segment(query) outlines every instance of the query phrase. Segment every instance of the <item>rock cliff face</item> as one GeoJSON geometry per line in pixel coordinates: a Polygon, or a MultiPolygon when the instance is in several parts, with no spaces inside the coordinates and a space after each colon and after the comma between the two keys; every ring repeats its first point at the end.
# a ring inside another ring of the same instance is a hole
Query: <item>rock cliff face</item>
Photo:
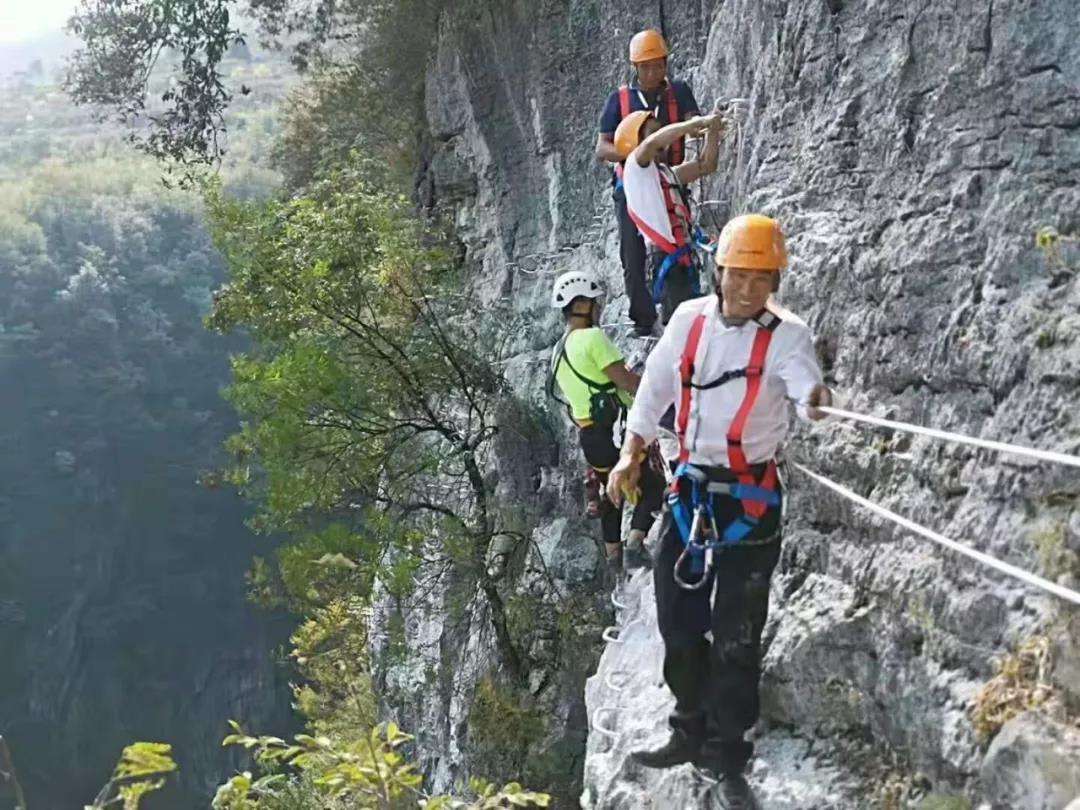
{"type": "MultiPolygon", "coordinates": [[[[477,291],[489,298],[509,298],[533,318],[513,375],[539,402],[546,352],[561,328],[545,304],[554,274],[579,267],[601,273],[610,291],[606,321],[626,320],[606,171],[591,157],[597,119],[606,94],[623,80],[625,43],[642,26],[661,26],[674,46],[673,72],[690,79],[704,110],[718,99],[746,98],[748,115],[726,140],[720,170],[698,193],[711,202],[703,224],[721,223],[729,213],[760,210],[783,220],[792,260],[778,297],[812,326],[829,380],[849,408],[955,431],[1072,452],[1080,451],[1080,422],[1073,407],[1080,383],[1080,292],[1075,255],[1051,262],[1036,248],[1035,231],[1048,225],[1067,235],[1080,230],[1080,23],[1073,0],[960,0],[946,5],[907,0],[733,0],[697,3],[500,1],[466,20],[445,14],[428,70],[427,114],[431,140],[422,190],[427,203],[453,215],[477,291]]],[[[776,577],[763,689],[767,719],[814,741],[860,740],[878,754],[864,772],[920,775],[911,782],[999,807],[1060,808],[1080,787],[1061,780],[1080,771],[1069,711],[1077,706],[1080,639],[1063,606],[883,525],[795,474],[791,482],[784,559],[776,577]],[[1011,722],[986,752],[968,717],[979,687],[993,675],[993,660],[1035,633],[1049,636],[1055,664],[1053,712],[1011,722]]],[[[787,454],[924,524],[1056,580],[1077,582],[1080,545],[1080,480],[1076,472],[836,422],[795,430],[787,454]]],[[[584,807],[676,807],[680,793],[648,803],[640,775],[619,765],[633,734],[590,739],[584,807]]],[[[530,498],[544,516],[539,536],[559,535],[565,515],[577,516],[577,447],[565,432],[556,471],[541,454],[500,459],[497,467],[535,466],[535,491],[503,493],[530,498]]],[[[662,727],[663,700],[631,704],[602,684],[617,656],[609,652],[590,691],[590,704],[620,706],[608,724],[633,715],[642,728],[662,727]]],[[[419,709],[440,762],[462,764],[456,744],[464,718],[448,703],[419,709]]],[[[821,776],[818,807],[867,807],[869,794],[821,776]]],[[[655,669],[658,643],[643,629],[618,652],[655,669]]],[[[593,560],[563,538],[556,574],[570,578],[593,560]]],[[[579,675],[551,678],[562,696],[562,718],[581,716],[567,699],[579,675]]],[[[639,582],[645,612],[650,588],[639,582]]]]}

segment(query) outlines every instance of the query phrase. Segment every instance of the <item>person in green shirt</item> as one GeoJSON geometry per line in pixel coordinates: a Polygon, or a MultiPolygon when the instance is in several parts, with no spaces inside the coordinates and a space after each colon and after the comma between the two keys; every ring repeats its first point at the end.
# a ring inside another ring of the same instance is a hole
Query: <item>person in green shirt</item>
{"type": "MultiPolygon", "coordinates": [[[[614,438],[618,432],[620,442],[626,414],[641,377],[627,367],[622,353],[598,325],[602,305],[600,284],[586,273],[573,271],[559,276],[553,288],[552,307],[562,310],[567,326],[566,333],[557,345],[552,360],[551,387],[558,383],[572,419],[579,429],[580,444],[587,463],[598,480],[605,485],[608,473],[620,457],[614,438]]],[[[665,484],[664,475],[651,464],[644,464],[626,546],[625,561],[627,569],[647,564],[643,541],[654,520],[653,513],[661,508],[665,484]]],[[[615,578],[622,572],[624,558],[621,537],[622,512],[606,497],[601,488],[599,511],[608,569],[615,578]]]]}

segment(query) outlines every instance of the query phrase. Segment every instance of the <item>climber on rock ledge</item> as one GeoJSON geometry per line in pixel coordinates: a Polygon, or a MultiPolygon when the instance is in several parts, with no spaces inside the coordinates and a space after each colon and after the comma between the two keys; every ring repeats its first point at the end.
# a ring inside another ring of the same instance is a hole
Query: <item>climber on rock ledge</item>
{"type": "Polygon", "coordinates": [[[753,799],[743,774],[754,748],[744,735],[759,718],[760,641],[767,614],[771,574],[780,556],[782,487],[775,458],[788,432],[788,399],[795,401],[801,418],[822,419],[826,415],[817,408],[831,404],[806,324],[770,300],[787,257],[783,234],[777,221],[757,214],[733,218],[724,228],[717,243],[717,295],[694,299],[680,306],[650,356],[630,414],[620,460],[609,475],[608,494],[614,503],[638,484],[643,451],[654,439],[662,413],[674,402],[680,450],[676,486],[668,498],[654,572],[659,628],[665,644],[664,678],[676,699],[670,740],[656,750],[634,751],[633,758],[644,766],[662,768],[689,761],[716,773],[727,807],[753,807],[753,799]]]}
{"type": "MultiPolygon", "coordinates": [[[[563,313],[567,330],[554,352],[548,386],[552,396],[556,382],[565,397],[570,416],[579,430],[580,444],[587,463],[600,483],[606,482],[608,473],[620,457],[613,436],[625,425],[625,413],[639,384],[640,376],[626,367],[622,353],[598,326],[602,304],[600,284],[588,274],[572,270],[556,279],[552,294],[552,305],[563,313]]],[[[647,560],[643,542],[654,521],[653,513],[661,508],[665,483],[664,474],[647,463],[641,475],[640,495],[635,505],[625,551],[621,543],[622,510],[597,491],[599,503],[596,516],[600,517],[608,569],[613,585],[617,582],[625,564],[626,568],[641,567],[647,560]]]]}
{"type": "MultiPolygon", "coordinates": [[[[635,111],[651,111],[662,124],[676,123],[698,115],[699,109],[690,86],[684,81],[668,78],[669,47],[660,32],[651,29],[637,33],[631,40],[628,57],[635,74],[634,80],[609,94],[601,117],[595,149],[597,159],[616,165],[613,193],[620,238],[620,253],[626,292],[630,302],[630,316],[639,335],[651,335],[657,318],[646,275],[646,248],[641,236],[628,215],[620,175],[625,155],[620,155],[614,145],[615,132],[622,121],[635,111]]],[[[669,144],[663,159],[674,165],[684,162],[685,140],[679,137],[669,144]]]]}
{"type": "Polygon", "coordinates": [[[722,115],[717,113],[663,126],[652,112],[633,112],[620,123],[614,139],[615,148],[625,159],[623,181],[628,215],[652,249],[653,304],[660,304],[662,324],[666,326],[679,304],[700,294],[700,266],[695,249],[696,244],[704,244],[705,239],[692,217],[689,184],[716,171],[724,123],[722,115]],[[669,166],[663,159],[672,144],[685,137],[705,134],[705,145],[699,157],[669,166]]]}

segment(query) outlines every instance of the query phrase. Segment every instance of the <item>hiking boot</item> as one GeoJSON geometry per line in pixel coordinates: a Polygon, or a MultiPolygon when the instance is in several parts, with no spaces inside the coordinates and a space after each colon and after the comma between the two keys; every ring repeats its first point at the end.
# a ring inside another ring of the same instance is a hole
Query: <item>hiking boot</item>
{"type": "Polygon", "coordinates": [[[667,768],[691,761],[697,756],[700,748],[700,741],[680,732],[676,731],[671,736],[667,742],[658,748],[649,750],[640,750],[632,751],[630,756],[633,761],[645,767],[652,768],[667,768]]]}
{"type": "Polygon", "coordinates": [[[733,739],[727,740],[712,738],[707,738],[702,744],[698,755],[695,761],[696,765],[715,774],[741,774],[755,751],[752,743],[743,739],[733,739]]]}
{"type": "Polygon", "coordinates": [[[601,483],[595,471],[590,466],[586,470],[584,486],[584,506],[586,516],[590,518],[599,518],[601,510],[601,483]]]}
{"type": "Polygon", "coordinates": [[[728,772],[719,776],[720,781],[714,788],[718,810],[760,810],[760,805],[746,779],[741,773],[728,772]]]}

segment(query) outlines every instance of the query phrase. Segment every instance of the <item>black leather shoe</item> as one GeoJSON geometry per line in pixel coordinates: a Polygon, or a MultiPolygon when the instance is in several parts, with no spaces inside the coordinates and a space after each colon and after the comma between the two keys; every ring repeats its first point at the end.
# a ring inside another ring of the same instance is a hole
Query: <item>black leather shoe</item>
{"type": "Polygon", "coordinates": [[[640,765],[651,768],[667,768],[691,761],[698,755],[700,748],[700,741],[675,731],[666,743],[658,748],[650,750],[639,750],[631,752],[631,759],[640,765]]]}
{"type": "Polygon", "coordinates": [[[744,776],[740,773],[727,773],[720,776],[720,783],[713,789],[717,799],[717,809],[728,810],[760,810],[760,806],[753,792],[744,776]]]}
{"type": "Polygon", "coordinates": [[[754,745],[748,741],[741,739],[725,740],[707,737],[700,747],[700,752],[694,763],[705,770],[718,775],[729,774],[742,774],[754,752],[754,745]]]}

